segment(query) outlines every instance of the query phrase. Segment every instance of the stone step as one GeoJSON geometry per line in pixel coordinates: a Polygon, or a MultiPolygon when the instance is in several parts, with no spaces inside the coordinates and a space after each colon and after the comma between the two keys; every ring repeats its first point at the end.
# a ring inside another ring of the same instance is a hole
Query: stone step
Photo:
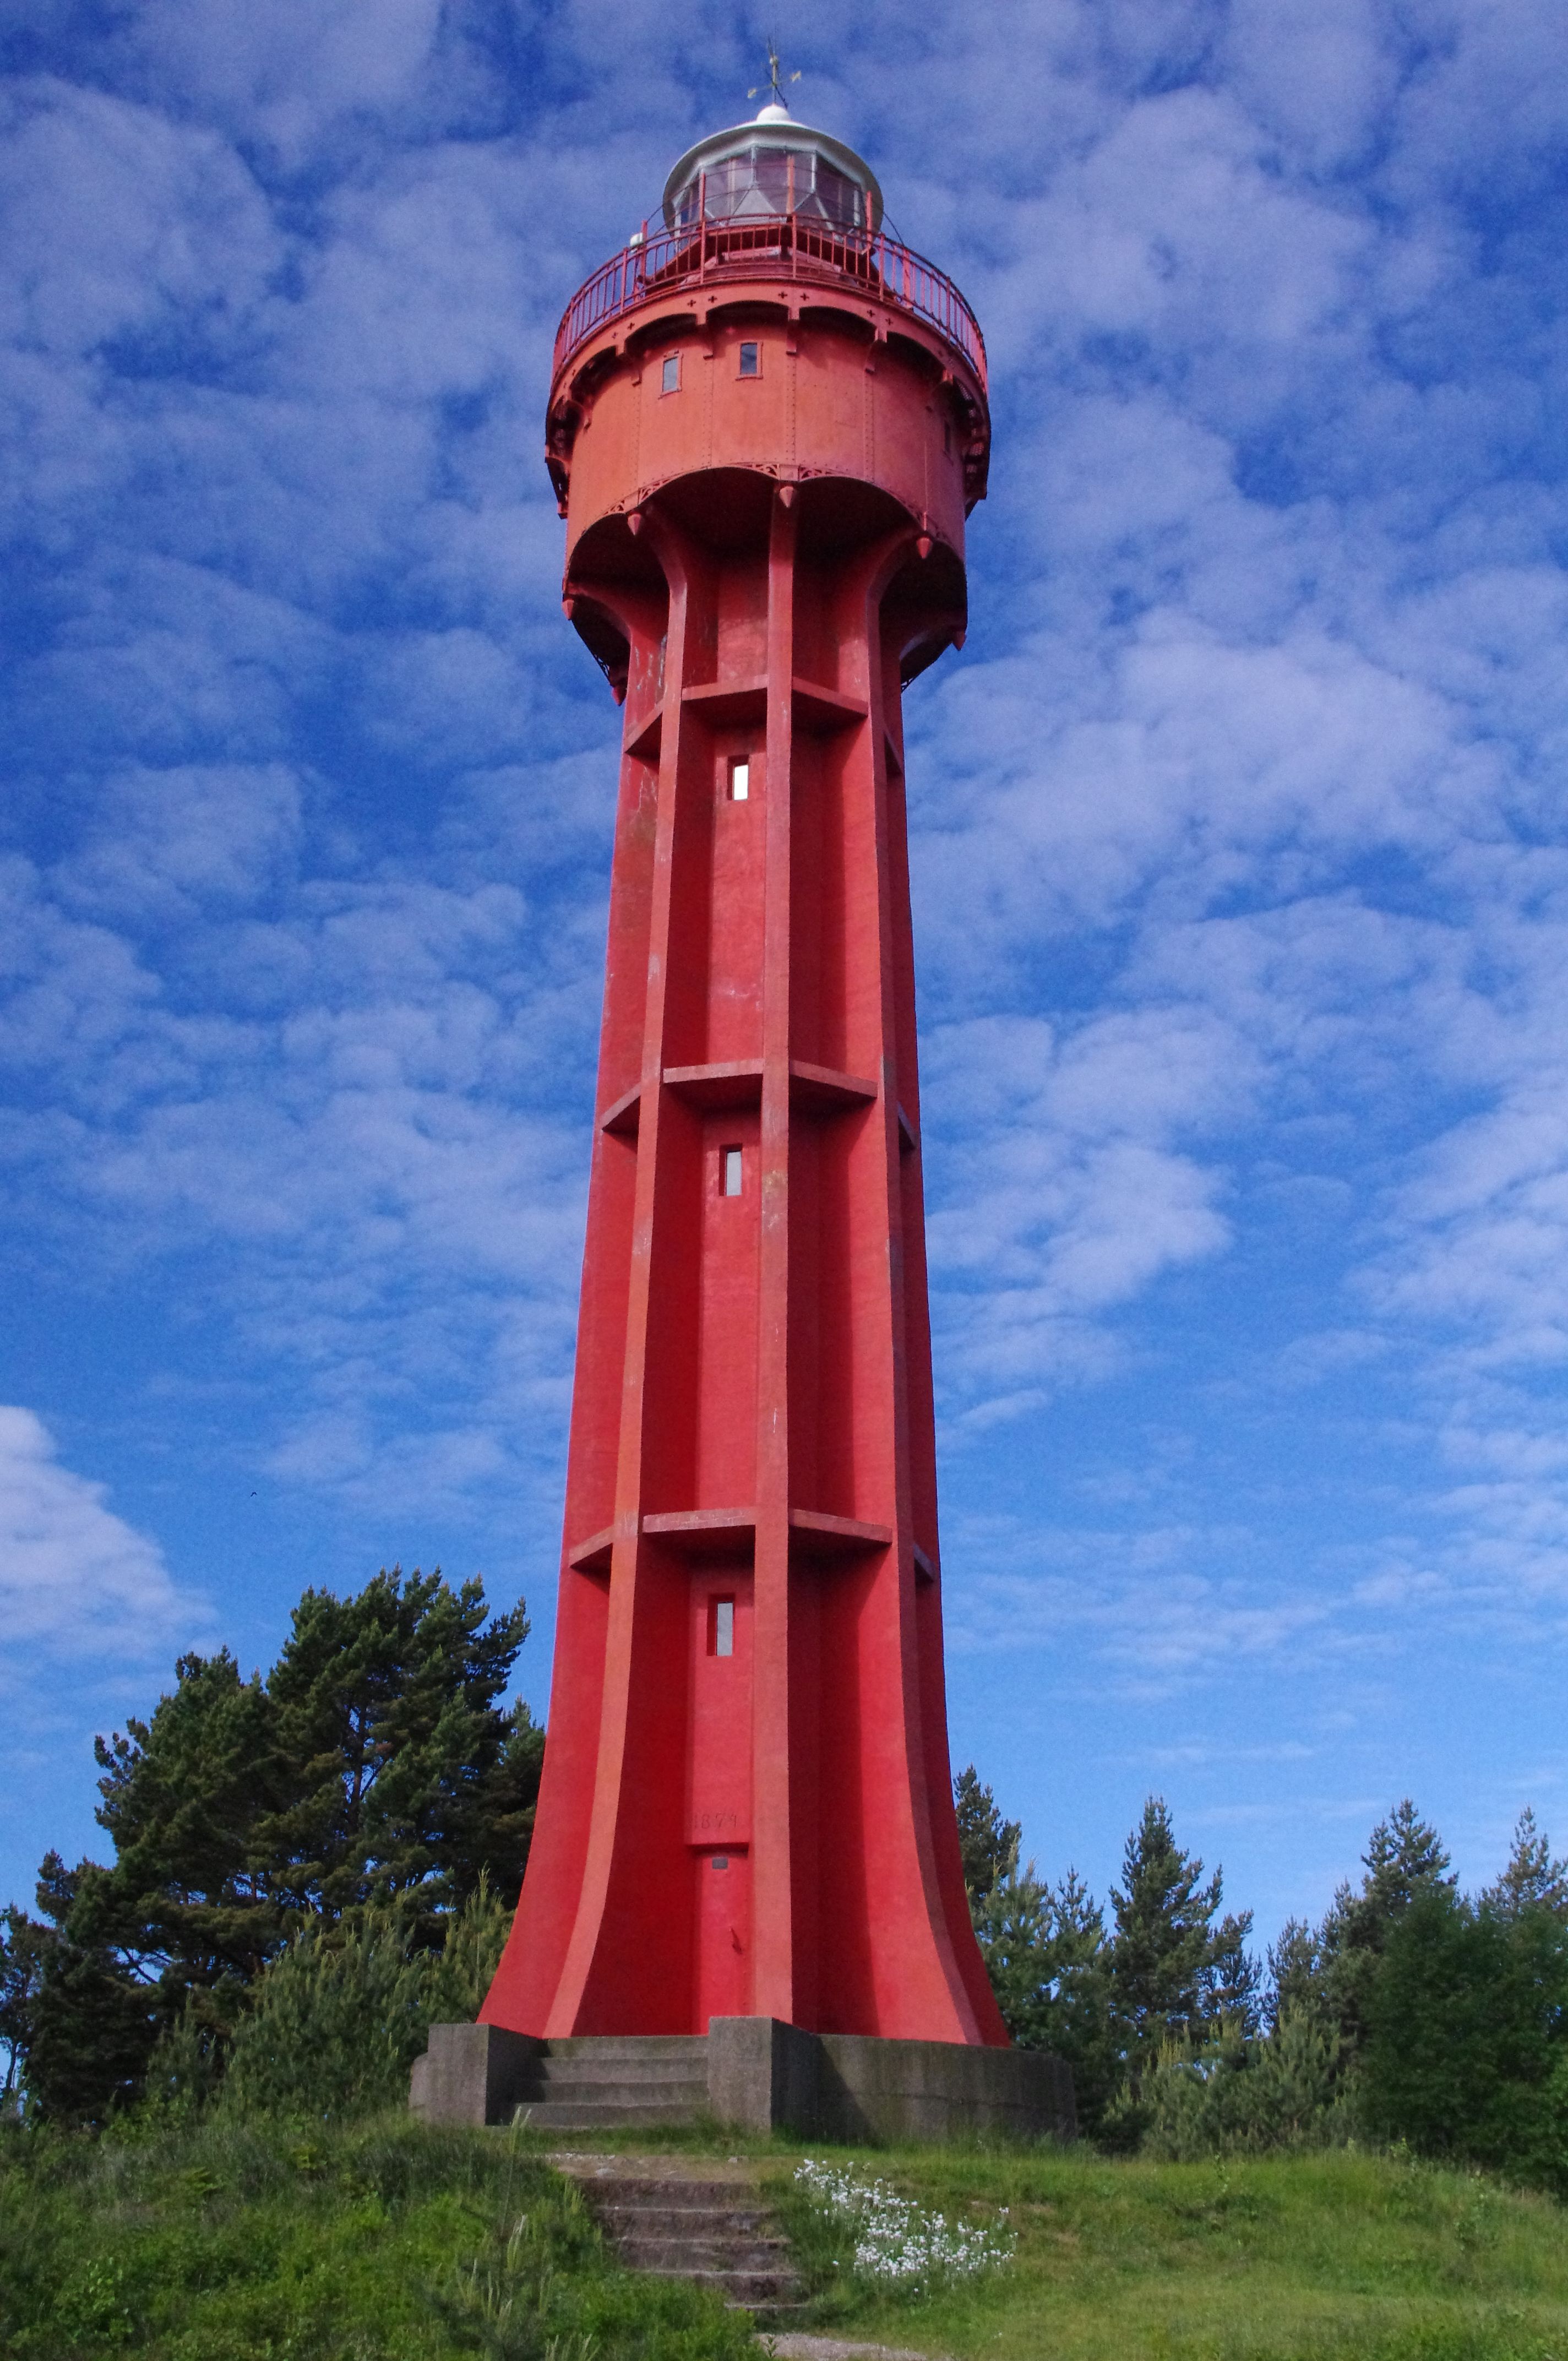
{"type": "Polygon", "coordinates": [[[535,2059],[517,2101],[539,2128],[570,2130],[689,2121],[707,2108],[706,2042],[698,2036],[629,2036],[573,2038],[552,2042],[535,2059]]]}
{"type": "Polygon", "coordinates": [[[646,2100],[639,2092],[625,2099],[563,2102],[520,2102],[512,2120],[538,2131],[559,2132],[689,2125],[698,2111],[694,2105],[666,2099],[646,2100]]]}
{"type": "Polygon", "coordinates": [[[707,2074],[684,2058],[641,2059],[584,2056],[573,2059],[542,2058],[525,2078],[525,2082],[544,2087],[561,2083],[584,2084],[604,2082],[652,2087],[671,2083],[707,2092],[707,2074]]]}
{"type": "Polygon", "coordinates": [[[607,2232],[622,2252],[651,2252],[656,2248],[667,2257],[685,2252],[711,2262],[719,2247],[734,2258],[745,2254],[748,2267],[777,2264],[788,2259],[788,2243],[778,2235],[774,2227],[734,2226],[710,2219],[676,2227],[631,2225],[601,2215],[607,2232]]]}
{"type": "Polygon", "coordinates": [[[774,2313],[784,2309],[798,2309],[799,2283],[792,2271],[695,2270],[656,2271],[649,2275],[679,2278],[686,2282],[714,2290],[732,2307],[774,2313]]]}
{"type": "Polygon", "coordinates": [[[596,2207],[640,2211],[647,2208],[675,2209],[685,2213],[750,2213],[762,2214],[769,2210],[754,2188],[732,2180],[697,2180],[594,2174],[583,2178],[596,2207]]]}
{"type": "Polygon", "coordinates": [[[683,2083],[633,2084],[623,2082],[563,2081],[540,2086],[519,2094],[517,2105],[623,2106],[636,2114],[646,2105],[676,2106],[688,2117],[706,2111],[707,2092],[683,2083]]]}
{"type": "Polygon", "coordinates": [[[630,2129],[651,2124],[692,2125],[704,2112],[695,2100],[675,2092],[605,2092],[601,2088],[550,2094],[546,2097],[518,2102],[518,2112],[528,2114],[543,2129],[558,2123],[565,2124],[568,2115],[581,2118],[582,2125],[591,2124],[613,2129],[619,2122],[630,2129]]]}
{"type": "Polygon", "coordinates": [[[720,2228],[711,2227],[702,2235],[612,2232],[619,2252],[630,2268],[663,2272],[690,2269],[732,2268],[751,2271],[784,2270],[790,2268],[789,2247],[784,2238],[751,2235],[727,2236],[720,2228]]]}
{"type": "Polygon", "coordinates": [[[727,2206],[707,2204],[688,2206],[667,2202],[633,2207],[613,2200],[595,2206],[614,2235],[674,2237],[701,2235],[704,2224],[720,2225],[725,2236],[772,2235],[765,2226],[773,2218],[768,2209],[761,2204],[727,2206]]]}
{"type": "Polygon", "coordinates": [[[657,2035],[595,2036],[553,2037],[546,2046],[545,2055],[552,2059],[609,2058],[649,2060],[681,2058],[690,2060],[693,2072],[707,2076],[707,2040],[705,2036],[657,2035]]]}
{"type": "Polygon", "coordinates": [[[691,2123],[705,2111],[697,2097],[678,2089],[630,2090],[590,2085],[553,2090],[518,2101],[519,2107],[543,2112],[550,2121],[559,2110],[587,2111],[593,2120],[612,2125],[619,2114],[630,2126],[650,2120],[691,2123]],[[649,2109],[663,2111],[650,2116],[649,2109]]]}
{"type": "Polygon", "coordinates": [[[703,2086],[682,2081],[643,2081],[624,2076],[613,2081],[587,2079],[565,2078],[537,2084],[532,2096],[525,2091],[517,2103],[554,2103],[612,2104],[624,2100],[627,2103],[680,2104],[690,2107],[698,2104],[698,2092],[705,2106],[707,2094],[703,2086]]]}
{"type": "Polygon", "coordinates": [[[630,2268],[712,2288],[728,2304],[776,2320],[800,2312],[803,2292],[788,2244],[751,2175],[707,2178],[683,2172],[670,2161],[643,2169],[620,2158],[591,2166],[587,2158],[555,2158],[565,2165],[623,2263],[630,2268]]]}

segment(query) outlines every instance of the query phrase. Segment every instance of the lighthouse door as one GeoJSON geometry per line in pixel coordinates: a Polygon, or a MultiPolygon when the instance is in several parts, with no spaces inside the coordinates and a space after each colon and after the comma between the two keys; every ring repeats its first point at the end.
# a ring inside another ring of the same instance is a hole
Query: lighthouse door
{"type": "Polygon", "coordinates": [[[697,1993],[696,2029],[706,2035],[711,2016],[750,2014],[750,1861],[747,1852],[737,1850],[698,1856],[697,1993]]]}
{"type": "Polygon", "coordinates": [[[750,2013],[751,1924],[751,1576],[750,1568],[705,1569],[692,1582],[690,1727],[687,1829],[695,1884],[695,2030],[705,2034],[711,2015],[750,2013]]]}

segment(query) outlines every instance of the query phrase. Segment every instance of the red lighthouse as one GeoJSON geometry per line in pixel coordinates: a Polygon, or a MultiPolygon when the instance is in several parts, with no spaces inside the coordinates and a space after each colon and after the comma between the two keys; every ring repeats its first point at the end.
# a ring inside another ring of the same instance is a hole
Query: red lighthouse
{"type": "Polygon", "coordinates": [[[528,1877],[483,2022],[532,2037],[704,2034],[714,2017],[769,2017],[812,2031],[984,2046],[1006,2041],[967,1913],[948,1756],[900,693],[965,630],[964,518],[985,489],[989,433],[983,345],[971,312],[946,276],[883,234],[878,183],[855,153],[771,104],[752,123],[703,140],[671,173],[660,228],[636,236],[573,298],[556,339],[547,458],[567,526],[565,609],[625,705],[607,972],[548,1746],[528,1877]]]}

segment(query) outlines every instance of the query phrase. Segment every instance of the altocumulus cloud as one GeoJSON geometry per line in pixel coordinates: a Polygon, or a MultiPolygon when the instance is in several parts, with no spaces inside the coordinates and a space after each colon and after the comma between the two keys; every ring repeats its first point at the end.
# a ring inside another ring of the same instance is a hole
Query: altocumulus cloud
{"type": "MultiPolygon", "coordinates": [[[[1038,1854],[1106,1872],[1145,1779],[1228,1833],[1230,1888],[1269,1909],[1308,1905],[1343,1867],[1344,1812],[1412,1784],[1479,1867],[1525,1796],[1568,1804],[1568,1762],[1549,1732],[1568,1624],[1568,1133],[1563,1123],[1568,893],[1562,824],[1568,32],[1549,0],[1027,0],[1005,11],[804,0],[794,23],[809,112],[874,158],[902,232],[955,272],[988,331],[997,428],[993,499],[974,521],[970,642],[910,697],[910,763],[956,1742],[1003,1783],[1038,1854]]],[[[0,5],[0,518],[7,775],[0,813],[0,1233],[17,1322],[0,1386],[75,1436],[177,1578],[216,1596],[226,1638],[263,1660],[303,1578],[359,1579],[384,1554],[477,1565],[548,1621],[599,975],[615,719],[557,614],[559,528],[536,453],[551,333],[565,295],[645,214],[678,149],[740,107],[761,30],[698,0],[669,13],[493,0],[148,0],[108,19],[0,5]]]]}

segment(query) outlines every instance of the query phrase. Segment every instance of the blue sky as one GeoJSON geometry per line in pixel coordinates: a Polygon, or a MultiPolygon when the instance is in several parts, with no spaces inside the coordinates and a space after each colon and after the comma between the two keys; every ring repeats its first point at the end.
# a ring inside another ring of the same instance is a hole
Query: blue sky
{"type": "MultiPolygon", "coordinates": [[[[1563,851],[1568,28],[1555,0],[1048,0],[1009,7],[804,5],[793,12],[796,109],[868,155],[902,234],[958,277],[988,334],[996,423],[992,497],[972,520],[970,635],[908,698],[953,1748],[992,1782],[1044,1872],[1076,1864],[1102,1892],[1149,1790],[1265,1930],[1323,1905],[1380,1812],[1411,1792],[1476,1883],[1494,1872],[1522,1805],[1568,1839],[1568,859],[1563,851]]],[[[269,1663],[301,1588],[434,1562],[532,1608],[523,1690],[544,1703],[599,984],[618,715],[558,611],[561,535],[540,454],[550,337],[568,294],[649,210],[681,148],[745,112],[768,18],[743,10],[464,0],[7,0],[0,12],[3,796],[0,800],[0,1890],[26,1899],[41,1850],[93,1844],[91,1735],[148,1706],[185,1646],[269,1663]]]]}

